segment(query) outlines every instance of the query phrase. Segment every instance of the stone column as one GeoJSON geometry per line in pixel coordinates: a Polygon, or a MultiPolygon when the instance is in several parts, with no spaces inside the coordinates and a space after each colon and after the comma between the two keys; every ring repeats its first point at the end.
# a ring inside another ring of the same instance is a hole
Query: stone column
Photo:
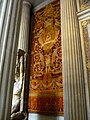
{"type": "MultiPolygon", "coordinates": [[[[0,39],[1,38],[1,34],[2,32],[4,19],[6,10],[7,2],[7,0],[4,0],[0,2],[0,39]]],[[[1,44],[0,49],[0,54],[1,56],[1,52],[3,40],[1,42],[1,39],[0,40],[0,46],[1,44]]]]}
{"type": "Polygon", "coordinates": [[[86,95],[85,90],[84,72],[83,69],[82,56],[81,45],[78,22],[77,17],[76,4],[76,0],[61,0],[61,26],[62,44],[62,58],[63,72],[63,76],[64,94],[64,114],[65,120],[88,120],[87,115],[86,95]]]}
{"type": "Polygon", "coordinates": [[[21,96],[21,104],[22,108],[21,106],[20,111],[26,111],[27,107],[27,100],[25,100],[29,97],[27,97],[28,93],[28,69],[27,71],[28,67],[27,68],[28,65],[26,64],[30,64],[26,61],[28,61],[28,55],[29,57],[28,52],[28,45],[30,37],[30,23],[31,17],[30,19],[31,5],[30,0],[23,0],[22,11],[21,19],[20,28],[19,41],[18,45],[18,49],[24,51],[24,75],[23,90],[21,96]]]}
{"type": "Polygon", "coordinates": [[[0,58],[0,120],[10,120],[11,106],[12,93],[14,78],[15,61],[16,55],[17,47],[19,32],[20,20],[21,12],[22,0],[9,0],[11,1],[7,1],[6,8],[5,16],[4,19],[3,24],[2,33],[0,37],[0,39],[2,42],[2,46],[0,50],[1,51],[0,58]]]}
{"type": "Polygon", "coordinates": [[[19,40],[18,49],[20,49],[27,53],[28,51],[28,45],[30,30],[29,32],[30,28],[30,11],[31,7],[30,0],[24,0],[23,2],[22,11],[21,22],[20,27],[20,31],[19,40]]]}

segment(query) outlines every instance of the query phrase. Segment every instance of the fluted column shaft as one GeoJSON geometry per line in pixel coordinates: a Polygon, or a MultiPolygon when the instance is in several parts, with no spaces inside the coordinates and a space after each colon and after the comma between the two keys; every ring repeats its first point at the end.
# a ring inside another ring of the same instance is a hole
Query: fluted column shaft
{"type": "Polygon", "coordinates": [[[22,107],[20,109],[21,112],[22,110],[26,112],[27,110],[27,100],[28,92],[27,88],[28,84],[28,66],[27,68],[28,64],[27,66],[28,62],[27,64],[28,56],[28,46],[30,34],[30,23],[31,17],[30,19],[31,5],[30,0],[23,0],[22,9],[21,21],[20,26],[19,41],[18,45],[18,49],[24,51],[25,52],[24,55],[24,76],[23,85],[23,89],[21,95],[21,105],[22,107]]]}
{"type": "MultiPolygon", "coordinates": [[[[5,0],[1,1],[0,5],[1,3],[0,8],[0,39],[1,37],[3,26],[4,20],[6,9],[7,4],[7,0],[5,0]]],[[[1,60],[1,56],[2,48],[3,40],[1,38],[0,41],[0,58],[1,60]]]]}
{"type": "Polygon", "coordinates": [[[20,31],[19,40],[18,49],[20,49],[26,52],[28,52],[28,45],[30,30],[29,32],[30,28],[30,11],[31,7],[30,0],[24,0],[23,2],[22,11],[21,22],[20,27],[20,31]]]}
{"type": "Polygon", "coordinates": [[[83,69],[82,56],[80,40],[79,28],[78,23],[76,11],[76,0],[61,0],[61,23],[62,47],[62,58],[63,72],[63,76],[64,94],[64,114],[65,120],[88,120],[87,117],[87,109],[86,102],[85,89],[84,74],[83,69]]]}
{"type": "Polygon", "coordinates": [[[17,51],[17,47],[19,32],[20,20],[21,12],[22,0],[11,0],[9,1],[7,0],[6,8],[5,8],[6,10],[3,21],[2,34],[0,35],[0,39],[2,42],[1,52],[0,57],[0,120],[10,120],[11,106],[12,93],[14,78],[15,61],[16,51],[17,51]]]}

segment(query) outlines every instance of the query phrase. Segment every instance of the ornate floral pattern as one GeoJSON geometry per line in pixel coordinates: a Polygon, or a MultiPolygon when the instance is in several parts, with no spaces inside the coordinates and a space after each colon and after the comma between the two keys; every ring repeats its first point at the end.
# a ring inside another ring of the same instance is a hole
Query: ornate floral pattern
{"type": "Polygon", "coordinates": [[[83,10],[90,6],[90,0],[79,0],[80,2],[80,9],[83,10]]]}
{"type": "MultiPolygon", "coordinates": [[[[83,35],[84,43],[85,53],[86,61],[87,75],[88,79],[89,89],[90,90],[90,27],[88,27],[88,24],[90,26],[90,19],[88,20],[86,20],[82,22],[82,24],[83,35]]],[[[89,100],[90,98],[90,92],[89,93],[89,100]]]]}
{"type": "Polygon", "coordinates": [[[59,0],[55,0],[54,2],[41,9],[34,14],[34,24],[32,45],[31,59],[30,74],[30,78],[29,97],[28,108],[29,112],[41,112],[50,113],[63,114],[63,94],[62,75],[62,56],[61,41],[60,18],[60,5],[59,0]]]}

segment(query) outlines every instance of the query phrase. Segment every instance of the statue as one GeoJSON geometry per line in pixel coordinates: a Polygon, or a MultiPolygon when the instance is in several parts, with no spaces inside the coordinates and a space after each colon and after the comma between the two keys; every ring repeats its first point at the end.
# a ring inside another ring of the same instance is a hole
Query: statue
{"type": "Polygon", "coordinates": [[[16,63],[15,74],[15,78],[13,92],[12,104],[11,113],[11,120],[26,120],[27,117],[25,112],[23,112],[23,105],[22,101],[23,103],[24,89],[24,82],[25,78],[24,75],[25,77],[24,72],[24,54],[20,54],[22,53],[19,51],[17,57],[16,63]]]}

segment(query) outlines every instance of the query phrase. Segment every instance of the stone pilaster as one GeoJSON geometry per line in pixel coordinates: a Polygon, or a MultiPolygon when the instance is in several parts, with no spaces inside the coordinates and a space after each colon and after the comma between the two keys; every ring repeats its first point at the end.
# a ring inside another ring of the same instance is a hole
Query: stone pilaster
{"type": "Polygon", "coordinates": [[[24,0],[23,2],[22,11],[21,22],[20,27],[20,31],[19,40],[18,49],[20,49],[26,52],[27,54],[28,50],[28,45],[30,30],[29,32],[30,28],[30,11],[31,7],[30,0],[24,0]]]}
{"type": "Polygon", "coordinates": [[[0,50],[1,51],[0,58],[0,120],[10,120],[11,106],[12,93],[14,78],[15,59],[17,50],[17,46],[19,33],[20,20],[21,12],[22,0],[9,0],[11,1],[5,0],[7,1],[5,11],[6,11],[4,16],[5,16],[3,20],[2,35],[1,33],[0,39],[2,42],[2,46],[0,50]]]}
{"type": "Polygon", "coordinates": [[[86,98],[85,87],[84,74],[83,70],[82,55],[80,40],[79,29],[76,10],[76,5],[75,0],[61,0],[61,23],[62,41],[62,58],[63,72],[63,76],[64,94],[64,114],[65,120],[88,120],[87,117],[87,113],[86,98]]]}

